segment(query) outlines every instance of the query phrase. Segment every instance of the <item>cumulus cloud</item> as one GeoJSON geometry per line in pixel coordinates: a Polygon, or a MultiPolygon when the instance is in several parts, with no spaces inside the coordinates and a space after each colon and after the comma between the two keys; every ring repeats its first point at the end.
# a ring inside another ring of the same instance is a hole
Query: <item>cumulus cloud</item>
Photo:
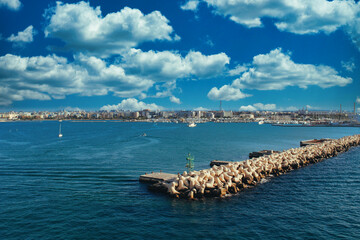
{"type": "Polygon", "coordinates": [[[254,107],[260,110],[265,110],[267,111],[272,110],[276,110],[276,104],[267,104],[258,103],[254,104],[254,107]]]}
{"type": "Polygon", "coordinates": [[[351,22],[345,27],[345,31],[347,32],[350,37],[350,38],[355,45],[358,49],[360,52],[360,2],[358,2],[356,7],[357,13],[357,14],[351,22]]]}
{"type": "Polygon", "coordinates": [[[298,34],[305,34],[323,32],[328,34],[353,21],[358,10],[358,5],[353,1],[340,1],[336,0],[332,1],[322,0],[298,0],[294,1],[280,0],[257,0],[253,1],[243,0],[204,0],[209,6],[213,7],[215,13],[228,17],[233,21],[250,28],[263,26],[262,18],[274,18],[276,27],[282,31],[286,31],[298,34]]]}
{"type": "Polygon", "coordinates": [[[94,8],[87,2],[81,2],[73,4],[65,4],[58,1],[56,7],[46,10],[46,16],[48,20],[48,24],[45,29],[45,36],[60,39],[66,43],[66,47],[78,51],[84,51],[103,56],[121,53],[122,49],[136,46],[142,42],[160,40],[164,40],[169,41],[178,40],[179,36],[173,34],[173,29],[169,24],[169,20],[158,11],[155,11],[145,15],[139,10],[126,7],[118,12],[110,13],[103,17],[99,6],[94,8]]]}
{"type": "Polygon", "coordinates": [[[237,79],[232,83],[232,87],[243,89],[272,90],[282,90],[289,86],[297,86],[305,89],[309,86],[314,85],[323,88],[327,88],[337,86],[345,86],[351,83],[352,79],[339,76],[337,71],[329,66],[319,65],[319,66],[308,64],[301,64],[293,62],[290,58],[290,53],[284,54],[281,48],[278,48],[271,51],[267,54],[261,54],[254,57],[253,61],[247,71],[246,71],[237,79]]]}
{"type": "Polygon", "coordinates": [[[327,88],[337,86],[341,86],[342,87],[352,83],[352,78],[347,78],[339,76],[336,70],[328,66],[320,65],[302,64],[293,62],[290,57],[291,53],[283,53],[281,48],[278,48],[271,51],[267,54],[260,54],[253,57],[252,63],[243,65],[239,65],[234,69],[229,71],[228,75],[239,75],[239,77],[233,81],[231,85],[225,85],[219,89],[215,87],[211,89],[207,96],[211,99],[222,100],[236,100],[250,96],[241,92],[241,90],[247,89],[266,90],[282,90],[290,86],[296,86],[305,89],[309,86],[318,86],[322,88],[327,88]]]}
{"type": "Polygon", "coordinates": [[[8,9],[16,11],[20,9],[21,5],[21,2],[18,0],[0,0],[0,8],[3,7],[7,7],[8,9]]]}
{"type": "Polygon", "coordinates": [[[353,60],[352,60],[345,62],[346,61],[341,61],[341,64],[344,69],[349,72],[353,72],[353,71],[355,68],[355,64],[353,60]]]}
{"type": "Polygon", "coordinates": [[[191,67],[191,71],[190,73],[201,78],[207,78],[212,77],[219,74],[223,71],[225,64],[229,64],[230,58],[224,53],[222,53],[206,56],[199,52],[194,51],[190,51],[185,58],[185,60],[191,67]]]}
{"type": "Polygon", "coordinates": [[[184,57],[176,52],[165,51],[157,52],[152,50],[145,52],[139,49],[131,49],[131,50],[123,54],[123,65],[127,72],[141,76],[147,76],[157,81],[167,81],[176,79],[189,77],[202,78],[209,78],[221,74],[224,70],[226,65],[229,63],[230,59],[225,53],[221,53],[207,56],[199,52],[191,51],[184,57]]]}
{"type": "Polygon", "coordinates": [[[137,97],[143,99],[147,97],[146,93],[151,87],[156,86],[157,93],[151,97],[161,98],[168,97],[171,102],[180,104],[181,100],[173,96],[173,91],[177,90],[176,81],[183,78],[200,79],[215,76],[222,73],[229,59],[224,53],[206,56],[198,52],[190,52],[184,57],[177,53],[167,51],[161,52],[150,51],[146,52],[140,50],[132,49],[125,53],[121,60],[115,59],[113,63],[94,56],[90,56],[82,53],[74,55],[74,61],[70,62],[65,58],[54,55],[29,57],[23,57],[10,54],[0,57],[0,82],[2,87],[8,89],[4,95],[10,100],[2,100],[3,104],[9,104],[13,101],[26,99],[30,98],[22,92],[23,98],[16,96],[20,90],[29,90],[44,94],[54,99],[62,99],[71,94],[76,94],[87,96],[112,94],[121,97],[137,97]]]}
{"type": "Polygon", "coordinates": [[[202,107],[198,107],[193,110],[195,111],[210,111],[210,109],[202,107]]]}
{"type": "Polygon", "coordinates": [[[185,4],[181,6],[181,9],[184,10],[197,11],[199,3],[199,1],[197,0],[189,0],[189,1],[185,3],[185,4]]]}
{"type": "Polygon", "coordinates": [[[174,96],[172,96],[169,98],[171,102],[178,104],[182,104],[181,103],[180,99],[174,96]]]}
{"type": "Polygon", "coordinates": [[[33,42],[33,36],[34,36],[36,32],[32,25],[30,25],[23,31],[18,32],[17,35],[12,34],[11,36],[7,38],[7,41],[11,42],[22,43],[26,43],[33,42]]]}
{"type": "Polygon", "coordinates": [[[239,111],[257,111],[257,110],[254,106],[250,105],[246,105],[248,106],[241,106],[239,109],[239,111]]]}
{"type": "Polygon", "coordinates": [[[316,34],[320,32],[327,34],[334,32],[339,29],[343,29],[349,36],[360,52],[360,2],[352,0],[336,0],[332,1],[326,0],[291,0],[293,1],[284,0],[201,0],[207,3],[209,7],[213,8],[213,13],[227,17],[231,20],[248,28],[263,27],[263,18],[272,18],[275,26],[280,30],[297,34],[316,34]]]}
{"type": "Polygon", "coordinates": [[[245,72],[247,69],[247,67],[242,65],[237,65],[235,68],[228,71],[228,75],[231,76],[237,76],[241,75],[241,73],[245,72]]]}
{"type": "Polygon", "coordinates": [[[219,89],[215,87],[212,88],[207,95],[209,99],[215,100],[234,101],[251,96],[252,95],[245,94],[240,91],[240,89],[234,88],[229,85],[224,85],[219,89]]]}
{"type": "Polygon", "coordinates": [[[46,94],[40,92],[27,89],[23,89],[19,90],[20,89],[15,89],[5,86],[0,86],[0,106],[4,106],[9,105],[14,101],[21,101],[25,99],[36,100],[50,100],[51,98],[46,94]]]}
{"type": "Polygon", "coordinates": [[[110,111],[113,110],[122,110],[126,111],[127,110],[134,111],[138,111],[146,109],[155,110],[163,110],[164,108],[153,103],[149,104],[144,103],[146,102],[138,101],[137,99],[133,98],[129,98],[121,101],[119,104],[115,105],[106,105],[100,108],[100,110],[110,111]]]}
{"type": "Polygon", "coordinates": [[[276,106],[276,104],[270,104],[256,103],[256,104],[244,106],[241,106],[239,109],[239,111],[273,111],[277,109],[276,106]]]}
{"type": "Polygon", "coordinates": [[[111,93],[120,97],[131,97],[139,95],[153,86],[154,82],[148,79],[135,76],[127,75],[124,70],[120,65],[110,64],[98,58],[86,56],[81,54],[74,57],[76,61],[69,63],[65,58],[54,55],[30,57],[22,57],[10,54],[0,57],[0,77],[1,89],[2,105],[7,105],[14,101],[20,101],[26,99],[50,100],[50,98],[59,99],[63,98],[67,95],[76,94],[84,96],[104,95],[111,93]]]}
{"type": "Polygon", "coordinates": [[[360,104],[360,97],[357,97],[356,99],[356,103],[360,104]]]}

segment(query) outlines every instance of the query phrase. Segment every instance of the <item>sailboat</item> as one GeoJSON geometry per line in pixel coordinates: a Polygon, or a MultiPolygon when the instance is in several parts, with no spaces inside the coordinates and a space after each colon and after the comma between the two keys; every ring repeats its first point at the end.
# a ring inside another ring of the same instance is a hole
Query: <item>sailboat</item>
{"type": "Polygon", "coordinates": [[[63,136],[61,132],[61,122],[59,128],[59,133],[58,137],[61,138],[63,136]]]}

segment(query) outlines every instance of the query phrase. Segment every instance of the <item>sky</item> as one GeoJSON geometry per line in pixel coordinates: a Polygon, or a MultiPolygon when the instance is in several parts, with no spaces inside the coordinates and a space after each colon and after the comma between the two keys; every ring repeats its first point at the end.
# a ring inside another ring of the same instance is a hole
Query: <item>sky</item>
{"type": "Polygon", "coordinates": [[[180,1],[158,0],[115,0],[65,1],[0,0],[0,111],[32,111],[69,109],[96,110],[141,110],[147,108],[154,110],[219,110],[221,101],[223,110],[244,111],[269,110],[274,111],[293,111],[305,108],[309,110],[339,110],[341,104],[343,110],[352,111],[355,101],[360,112],[360,2],[352,0],[252,0],[190,0],[180,1]]]}

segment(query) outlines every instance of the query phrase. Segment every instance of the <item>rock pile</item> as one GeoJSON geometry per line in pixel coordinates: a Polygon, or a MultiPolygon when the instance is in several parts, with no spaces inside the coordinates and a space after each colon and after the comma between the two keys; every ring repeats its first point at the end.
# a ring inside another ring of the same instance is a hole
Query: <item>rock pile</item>
{"type": "Polygon", "coordinates": [[[315,145],[308,146],[300,148],[293,148],[283,152],[257,158],[240,162],[234,162],[227,165],[217,166],[213,166],[212,168],[198,171],[189,172],[185,172],[177,177],[174,181],[167,183],[164,182],[155,184],[150,187],[152,190],[167,192],[170,196],[178,198],[186,198],[190,199],[208,197],[221,197],[227,194],[234,194],[245,188],[251,187],[256,185],[263,179],[270,176],[277,176],[295,169],[312,164],[337,155],[350,149],[351,147],[360,145],[360,135],[353,135],[315,145]]]}

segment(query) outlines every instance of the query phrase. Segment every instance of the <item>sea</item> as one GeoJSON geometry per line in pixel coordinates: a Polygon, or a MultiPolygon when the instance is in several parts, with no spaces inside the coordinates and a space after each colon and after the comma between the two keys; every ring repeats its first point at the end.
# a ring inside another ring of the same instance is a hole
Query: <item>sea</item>
{"type": "Polygon", "coordinates": [[[61,121],[62,138],[58,138],[60,122],[55,121],[0,122],[0,239],[360,239],[360,146],[336,157],[269,179],[253,188],[245,190],[231,197],[196,200],[173,199],[163,194],[150,192],[146,185],[138,181],[140,175],[160,170],[169,173],[182,173],[185,169],[187,153],[194,155],[195,171],[208,168],[211,160],[241,161],[248,159],[249,152],[267,149],[280,151],[299,147],[300,140],[327,138],[338,138],[349,135],[360,134],[360,128],[342,127],[283,127],[252,123],[202,123],[191,129],[186,124],[126,122],[107,121],[103,122],[61,121]]]}

